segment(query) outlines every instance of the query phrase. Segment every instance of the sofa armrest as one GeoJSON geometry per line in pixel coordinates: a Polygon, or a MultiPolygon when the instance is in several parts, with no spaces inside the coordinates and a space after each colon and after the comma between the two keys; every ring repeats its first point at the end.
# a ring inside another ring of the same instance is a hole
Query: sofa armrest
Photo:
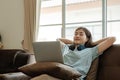
{"type": "Polygon", "coordinates": [[[120,80],[120,44],[113,44],[111,47],[104,51],[104,55],[103,53],[99,58],[99,65],[98,69],[97,80],[120,80]]]}
{"type": "Polygon", "coordinates": [[[0,50],[0,60],[1,58],[0,63],[0,72],[1,74],[10,72],[14,72],[18,71],[17,68],[26,64],[27,64],[27,63],[29,59],[29,55],[31,54],[27,54],[24,50],[18,49],[4,49],[0,50]]]}
{"type": "Polygon", "coordinates": [[[20,67],[24,65],[28,64],[29,58],[30,58],[30,54],[29,54],[25,52],[20,51],[16,52],[16,53],[13,60],[13,66],[16,68],[20,67]]]}

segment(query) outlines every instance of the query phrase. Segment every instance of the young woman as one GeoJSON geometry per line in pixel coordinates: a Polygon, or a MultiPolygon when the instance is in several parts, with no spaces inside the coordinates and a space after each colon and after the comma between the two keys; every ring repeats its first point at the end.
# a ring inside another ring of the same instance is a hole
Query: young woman
{"type": "Polygon", "coordinates": [[[92,42],[92,38],[91,34],[89,30],[83,27],[80,27],[76,29],[75,32],[74,36],[73,41],[66,39],[62,38],[58,39],[61,43],[62,41],[63,46],[62,51],[63,51],[63,55],[64,63],[71,66],[72,67],[80,72],[83,75],[80,78],[80,80],[83,80],[86,76],[88,72],[91,65],[92,61],[100,55],[101,55],[103,51],[104,51],[112,45],[115,41],[115,37],[110,37],[104,38],[95,42],[92,42]],[[68,45],[69,44],[71,45],[68,45]]]}

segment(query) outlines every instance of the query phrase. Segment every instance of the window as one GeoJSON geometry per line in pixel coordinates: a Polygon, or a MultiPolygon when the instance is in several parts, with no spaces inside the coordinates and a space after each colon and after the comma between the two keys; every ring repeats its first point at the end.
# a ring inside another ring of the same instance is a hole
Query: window
{"type": "MultiPolygon", "coordinates": [[[[102,38],[102,29],[101,25],[102,27],[102,21],[101,23],[102,19],[102,2],[99,0],[88,0],[90,1],[83,0],[86,2],[79,2],[70,4],[66,4],[66,26],[65,31],[66,29],[66,33],[65,37],[69,39],[72,39],[73,35],[74,30],[73,32],[73,30],[77,28],[75,27],[83,26],[88,28],[91,32],[93,36],[93,40],[96,40],[102,38]],[[72,35],[71,33],[72,31],[72,35]]],[[[69,3],[70,0],[66,0],[66,3],[69,3]]],[[[80,1],[82,0],[78,0],[80,1]]]]}
{"type": "MultiPolygon", "coordinates": [[[[101,38],[105,34],[102,34],[103,30],[102,23],[102,7],[103,0],[42,0],[41,3],[40,21],[39,31],[38,34],[37,41],[53,41],[57,39],[57,38],[64,37],[72,40],[73,35],[76,28],[76,27],[83,26],[88,28],[91,32],[93,36],[93,40],[97,40],[101,38]]],[[[120,13],[120,9],[119,11],[120,5],[120,0],[112,0],[108,0],[107,13],[107,36],[116,36],[118,41],[117,40],[117,44],[120,40],[118,36],[120,33],[118,30],[120,23],[120,18],[118,14],[120,13]],[[114,1],[114,3],[112,2],[114,1]]]]}
{"type": "Polygon", "coordinates": [[[61,36],[62,21],[62,12],[61,14],[62,10],[62,0],[46,0],[44,1],[45,0],[41,1],[41,6],[40,21],[40,28],[39,26],[37,41],[53,41],[57,39],[55,38],[60,38],[61,36]]]}
{"type": "Polygon", "coordinates": [[[120,11],[120,0],[108,0],[108,4],[107,13],[107,18],[108,22],[106,23],[108,23],[107,30],[107,36],[116,36],[116,42],[114,43],[120,43],[120,36],[119,38],[120,33],[119,28],[120,30],[120,15],[119,17],[120,11]]]}

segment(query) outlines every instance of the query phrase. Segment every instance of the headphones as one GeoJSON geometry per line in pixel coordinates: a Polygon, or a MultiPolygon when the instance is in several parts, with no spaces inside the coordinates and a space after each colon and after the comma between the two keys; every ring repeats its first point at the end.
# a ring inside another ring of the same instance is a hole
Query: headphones
{"type": "MultiPolygon", "coordinates": [[[[78,51],[82,50],[86,48],[84,45],[78,45],[77,48],[78,51]]],[[[75,47],[74,43],[73,45],[70,45],[69,48],[70,50],[74,51],[75,47]]]]}

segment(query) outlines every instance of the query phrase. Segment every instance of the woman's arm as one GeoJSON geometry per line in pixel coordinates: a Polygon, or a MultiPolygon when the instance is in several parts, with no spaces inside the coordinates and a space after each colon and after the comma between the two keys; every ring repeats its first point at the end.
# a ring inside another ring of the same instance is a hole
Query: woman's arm
{"type": "Polygon", "coordinates": [[[95,42],[94,44],[98,44],[98,52],[99,54],[104,51],[108,48],[115,42],[116,38],[114,37],[106,37],[108,38],[104,38],[95,42]]]}
{"type": "Polygon", "coordinates": [[[72,44],[73,42],[71,40],[63,38],[58,38],[57,41],[60,41],[61,45],[62,49],[63,48],[65,44],[72,44]]]}
{"type": "Polygon", "coordinates": [[[109,38],[107,37],[108,38],[103,38],[92,43],[93,45],[97,45],[102,42],[106,40],[107,39],[109,38]]]}
{"type": "Polygon", "coordinates": [[[60,38],[56,39],[64,43],[65,44],[72,44],[73,42],[73,41],[68,39],[62,38],[60,38]]]}

